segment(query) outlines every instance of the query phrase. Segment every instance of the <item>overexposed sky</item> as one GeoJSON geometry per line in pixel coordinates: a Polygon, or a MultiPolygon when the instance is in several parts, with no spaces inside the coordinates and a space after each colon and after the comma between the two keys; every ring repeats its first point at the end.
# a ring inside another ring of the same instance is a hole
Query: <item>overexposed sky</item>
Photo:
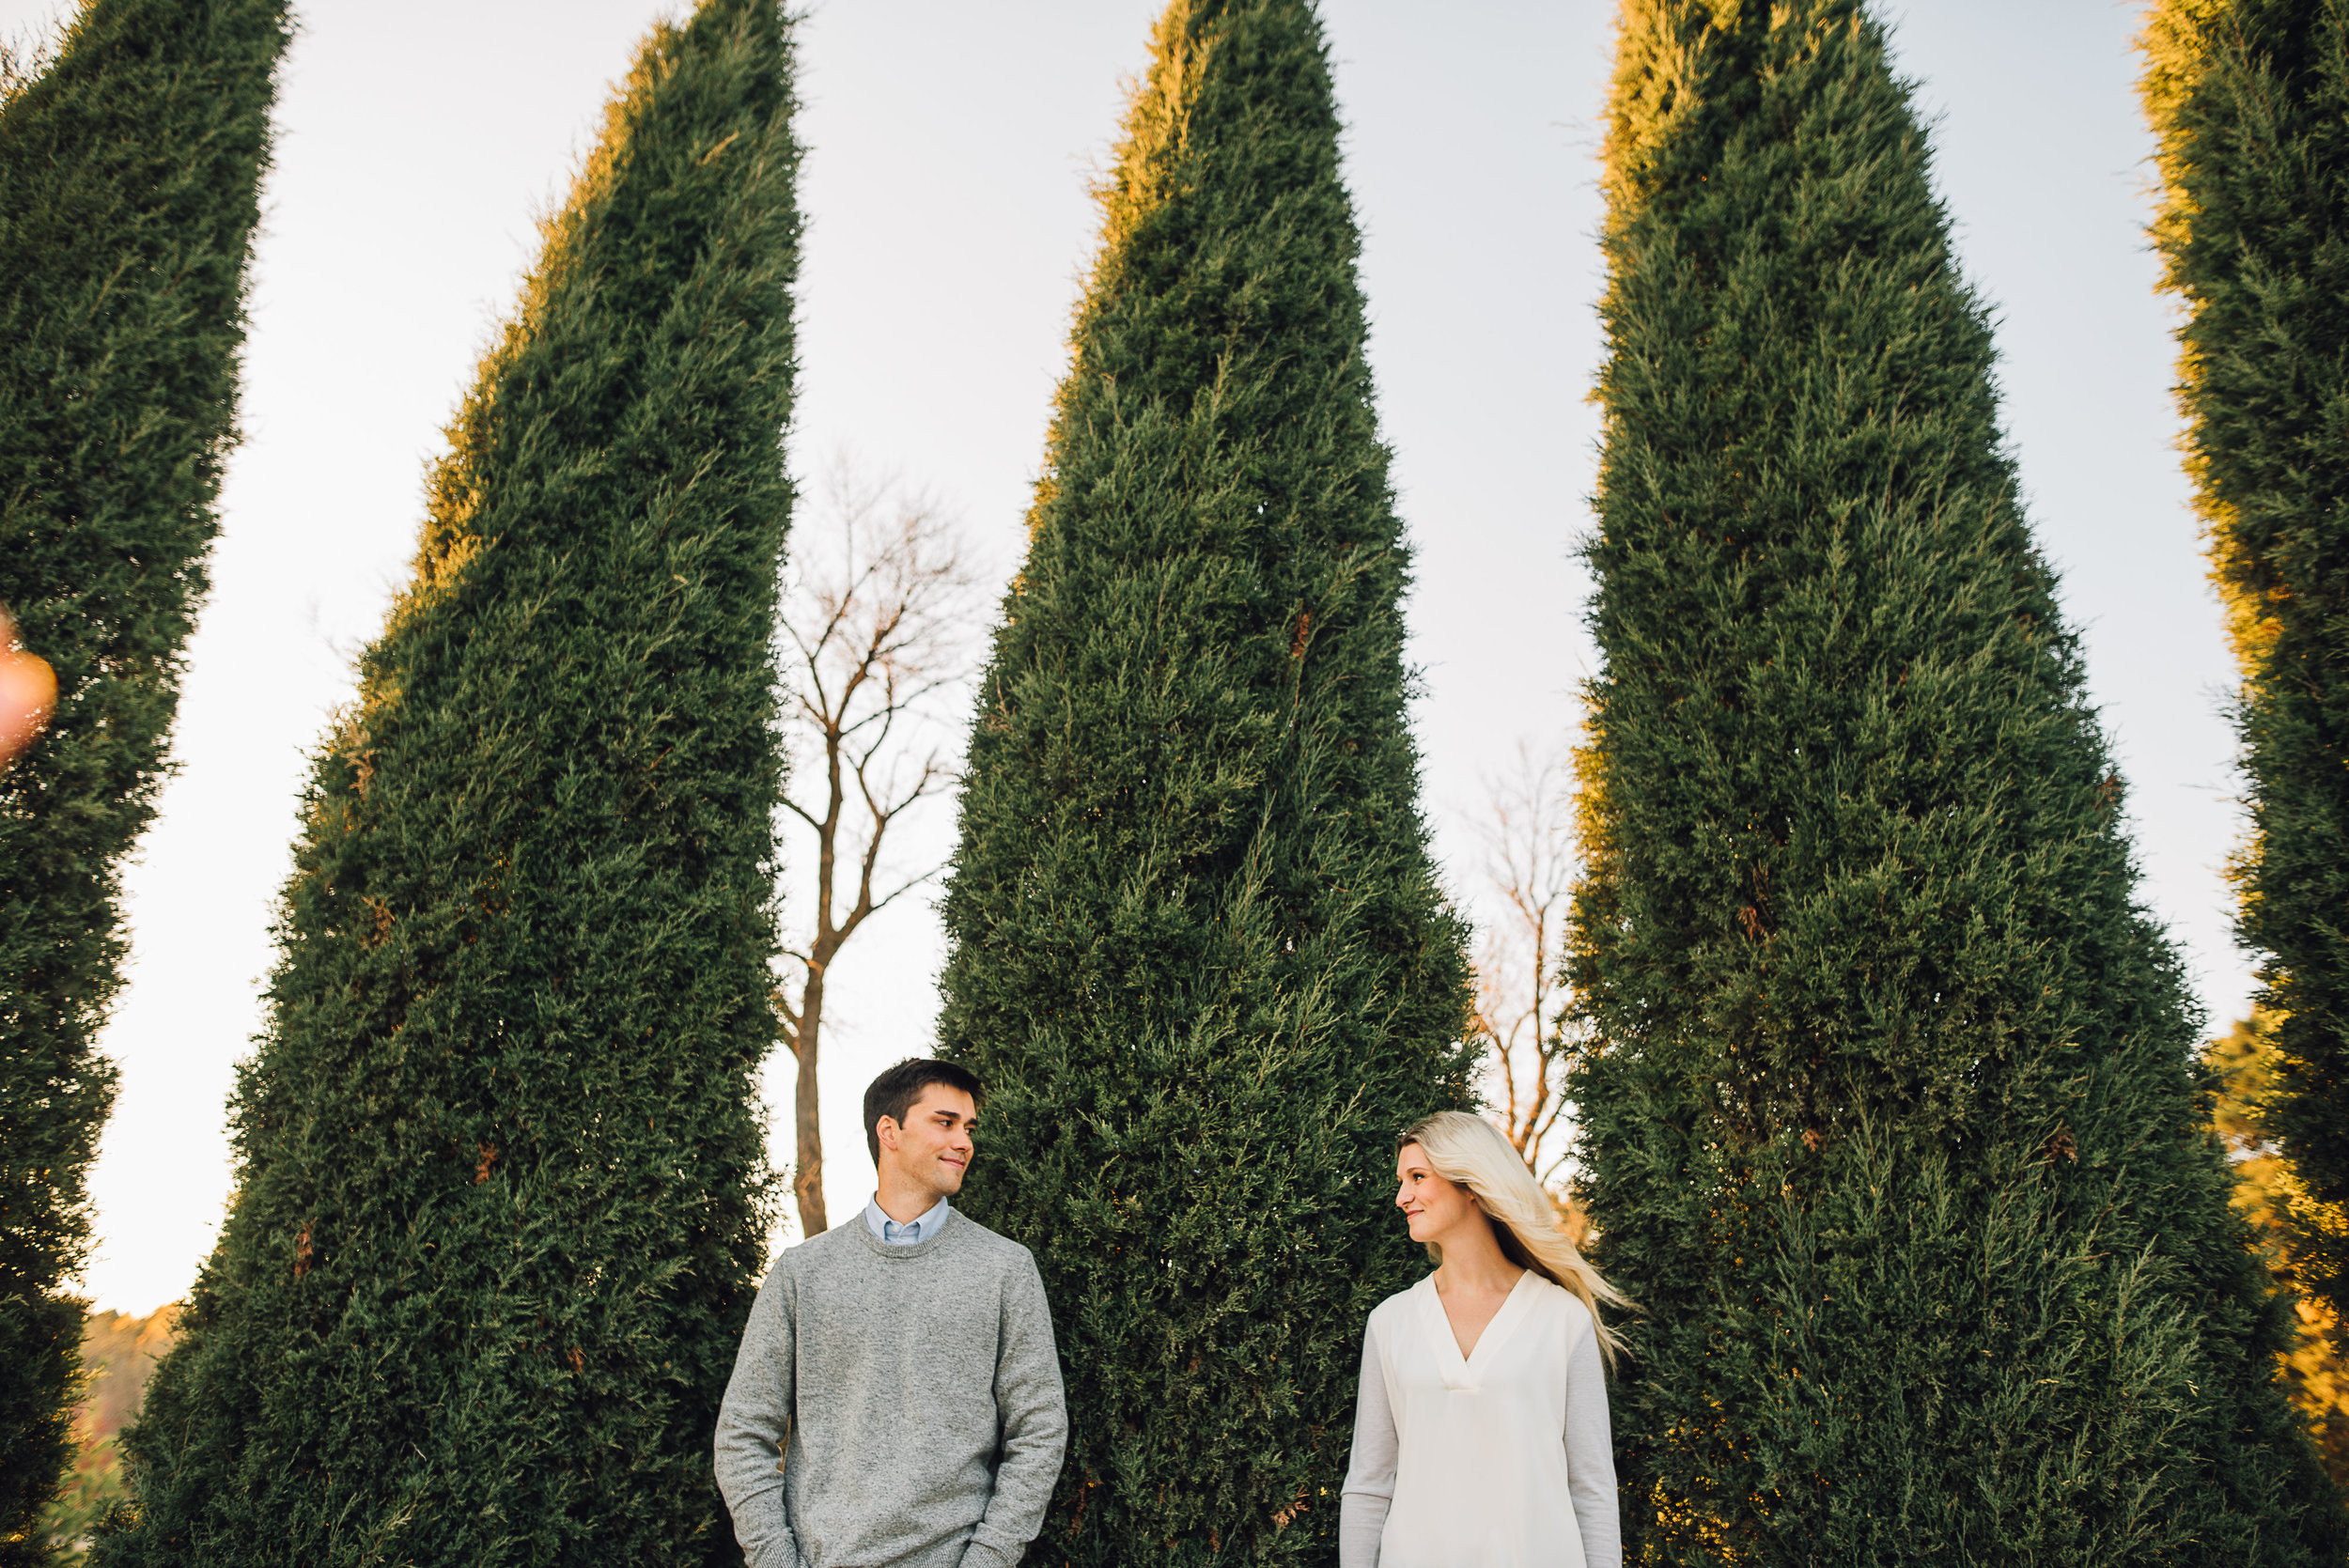
{"type": "MultiPolygon", "coordinates": [[[[124,1082],[94,1176],[101,1237],[86,1283],[96,1306],[142,1312],[182,1293],[215,1235],[232,1180],[223,1106],[258,1020],[271,902],[288,868],[305,753],[350,687],[349,654],[374,634],[412,546],[424,467],[537,243],[533,218],[557,199],[657,0],[312,0],[287,66],[255,280],[241,448],[229,469],[211,599],[197,631],[162,815],[131,872],[132,982],[105,1038],[124,1082]]],[[[1600,0],[1325,0],[1361,218],[1382,414],[1418,558],[1411,656],[1425,673],[1417,721],[1438,846],[1455,889],[1476,904],[1474,815],[1518,744],[1562,745],[1593,656],[1581,622],[1587,582],[1567,552],[1587,521],[1597,421],[1585,397],[1598,362],[1595,157],[1612,16],[1600,0]]],[[[2150,145],[2133,98],[2135,6],[2094,0],[1892,0],[1901,68],[1920,84],[1966,269],[2000,315],[2007,429],[2128,780],[2148,903],[2182,943],[2202,999],[2223,1023],[2249,993],[2219,870],[2240,830],[2220,699],[2232,677],[2174,449],[2169,310],[2142,237],[2150,145]]],[[[800,305],[803,374],[793,463],[811,477],[842,450],[930,488],[961,514],[991,572],[1010,570],[1095,219],[1086,185],[1114,134],[1125,80],[1143,64],[1151,0],[819,0],[801,33],[808,235],[800,305]]],[[[867,926],[833,970],[826,1132],[835,1217],[870,1190],[854,1103],[873,1071],[928,1046],[941,937],[927,905],[907,903],[867,926]]],[[[0,35],[23,38],[61,12],[56,0],[0,0],[0,35]]],[[[776,1162],[789,1162],[790,1062],[769,1069],[776,1162]]],[[[906,847],[915,861],[951,842],[951,803],[937,801],[906,847]]]]}

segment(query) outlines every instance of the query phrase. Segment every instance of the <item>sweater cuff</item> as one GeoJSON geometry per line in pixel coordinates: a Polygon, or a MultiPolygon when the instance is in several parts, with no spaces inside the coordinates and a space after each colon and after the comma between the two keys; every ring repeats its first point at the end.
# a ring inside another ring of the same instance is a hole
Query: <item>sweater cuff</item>
{"type": "Polygon", "coordinates": [[[1015,1568],[1021,1553],[1004,1554],[998,1546],[973,1537],[966,1545],[960,1560],[960,1568],[1015,1568]]]}

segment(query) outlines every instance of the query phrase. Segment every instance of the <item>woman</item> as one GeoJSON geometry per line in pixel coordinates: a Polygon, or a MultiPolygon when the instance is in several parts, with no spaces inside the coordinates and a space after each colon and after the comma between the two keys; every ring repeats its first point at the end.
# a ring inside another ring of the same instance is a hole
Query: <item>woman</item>
{"type": "Polygon", "coordinates": [[[1598,1317],[1598,1302],[1625,1303],[1579,1255],[1543,1191],[1498,1128],[1470,1114],[1443,1111],[1414,1126],[1399,1141],[1396,1203],[1439,1266],[1430,1277],[1379,1304],[1368,1321],[1351,1464],[1342,1498],[1340,1568],[1620,1568],[1621,1553],[1604,1374],[1619,1343],[1598,1317]]]}

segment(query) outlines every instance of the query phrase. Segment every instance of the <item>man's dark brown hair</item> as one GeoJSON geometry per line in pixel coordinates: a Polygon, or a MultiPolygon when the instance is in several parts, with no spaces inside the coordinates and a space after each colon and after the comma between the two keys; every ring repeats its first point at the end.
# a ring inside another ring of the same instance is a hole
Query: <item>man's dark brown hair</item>
{"type": "Polygon", "coordinates": [[[886,1116],[903,1126],[907,1114],[927,1086],[942,1083],[970,1094],[974,1104],[984,1098],[980,1077],[962,1065],[932,1059],[906,1059],[885,1070],[867,1087],[863,1101],[863,1126],[869,1152],[877,1166],[879,1158],[878,1119],[886,1116]]]}

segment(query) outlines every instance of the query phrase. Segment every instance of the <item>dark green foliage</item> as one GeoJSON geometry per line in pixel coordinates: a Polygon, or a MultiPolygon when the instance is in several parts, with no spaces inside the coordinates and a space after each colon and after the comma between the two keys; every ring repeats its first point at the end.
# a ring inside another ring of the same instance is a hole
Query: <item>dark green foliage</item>
{"type": "Polygon", "coordinates": [[[1341,180],[1329,65],[1314,8],[1299,0],[1174,1],[1161,21],[1105,195],[1104,242],[1078,321],[1022,572],[1006,599],[973,733],[947,919],[944,1047],[983,1072],[989,1092],[967,1207],[1035,1251],[1054,1309],[1073,1425],[1069,1460],[1034,1560],[1093,1564],[1325,1560],[1333,1535],[1364,1316],[1426,1268],[1390,1209],[1393,1133],[1420,1114],[1466,1101],[1463,933],[1434,888],[1418,812],[1399,609],[1408,566],[1372,407],[1351,208],[1341,180]]]}
{"type": "Polygon", "coordinates": [[[2310,1201],[2295,1216],[2291,1254],[2297,1281],[2349,1322],[2349,427],[2342,411],[2349,396],[2349,6],[2319,0],[2160,0],[2146,30],[2146,103],[2161,138],[2168,203],[2155,230],[2169,263],[2169,284],[2190,306],[2182,334],[2182,398],[2191,424],[2187,448],[2245,678],[2238,710],[2254,835],[2239,864],[2242,939],[2260,953],[2279,1061],[2279,1091],[2263,1113],[2310,1201]]]}
{"type": "Polygon", "coordinates": [[[59,1289],[85,1259],[90,1223],[85,1181],[116,1082],[95,1039],[120,981],[119,864],[151,816],[178,698],[182,648],[203,593],[223,459],[232,441],[246,255],[268,147],[273,70],[287,39],[284,0],[91,0],[42,71],[0,101],[0,603],[14,610],[24,643],[54,664],[61,694],[49,735],[0,778],[0,1565],[47,1560],[32,1531],[70,1453],[68,1426],[84,1310],[59,1289]]]}
{"type": "Polygon", "coordinates": [[[2197,1023],[2166,943],[2137,904],[2113,773],[1996,426],[1991,333],[1953,266],[1920,129],[1875,23],[1854,0],[1626,0],[1609,151],[1610,292],[1594,629],[1605,654],[1583,760],[1585,854],[1570,965],[1582,1039],[1574,1075],[1600,1267],[1642,1302],[1614,1407],[1631,1557],[1646,1563],[2338,1563],[2340,1512],[2272,1374],[2283,1325],[2235,1214],[2195,1063],[2197,1023]]]}
{"type": "Polygon", "coordinates": [[[770,632],[789,497],[778,444],[792,401],[791,285],[797,251],[788,33],[773,0],[708,0],[683,26],[657,28],[619,93],[504,339],[490,352],[434,475],[415,577],[363,662],[360,701],[318,754],[295,869],[282,905],[270,1024],[234,1100],[240,1190],[130,1441],[140,1514],[98,1552],[107,1564],[671,1564],[735,1559],[708,1447],[772,1214],[752,1077],[771,1038],[772,813],[779,796],[770,632]]]}

